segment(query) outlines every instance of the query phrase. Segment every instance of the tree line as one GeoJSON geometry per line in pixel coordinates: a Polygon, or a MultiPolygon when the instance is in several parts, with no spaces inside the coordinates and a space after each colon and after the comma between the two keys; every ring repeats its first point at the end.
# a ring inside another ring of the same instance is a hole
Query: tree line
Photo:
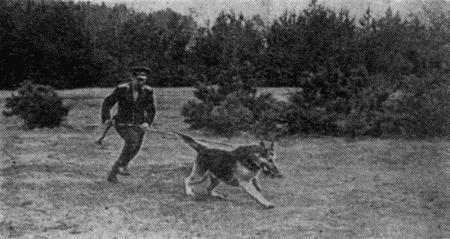
{"type": "Polygon", "coordinates": [[[122,4],[113,7],[85,2],[41,1],[29,1],[0,0],[0,74],[1,88],[6,89],[16,88],[23,81],[30,80],[36,83],[50,85],[57,88],[69,88],[103,86],[112,86],[120,82],[127,68],[132,65],[146,65],[151,67],[153,71],[154,84],[158,86],[169,85],[175,86],[191,84],[186,73],[188,67],[186,61],[188,53],[186,49],[196,28],[196,24],[191,17],[182,15],[168,9],[147,14],[135,11],[122,4]]]}
{"type": "Polygon", "coordinates": [[[214,21],[206,26],[199,26],[191,16],[180,14],[169,9],[148,13],[138,12],[121,4],[109,7],[104,4],[94,4],[87,2],[33,1],[1,0],[0,5],[0,88],[9,89],[17,87],[22,81],[29,80],[59,88],[68,88],[102,86],[111,86],[120,82],[127,67],[131,65],[146,65],[152,69],[152,84],[156,86],[190,86],[198,82],[216,83],[231,76],[226,72],[233,66],[240,65],[258,86],[303,86],[309,75],[326,71],[330,74],[342,75],[341,84],[347,84],[346,77],[356,70],[362,69],[371,75],[382,74],[392,78],[411,74],[422,76],[434,70],[449,69],[449,12],[425,11],[426,18],[415,16],[404,18],[388,9],[383,17],[373,18],[369,8],[360,20],[355,19],[346,10],[337,11],[329,9],[312,1],[309,7],[301,12],[287,12],[269,24],[265,24],[258,15],[250,18],[231,12],[222,12],[214,21]]]}

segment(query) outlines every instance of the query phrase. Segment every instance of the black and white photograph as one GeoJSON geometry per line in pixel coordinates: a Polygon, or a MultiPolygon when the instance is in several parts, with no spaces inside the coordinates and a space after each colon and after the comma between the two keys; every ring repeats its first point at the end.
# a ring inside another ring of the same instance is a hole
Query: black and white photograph
{"type": "Polygon", "coordinates": [[[0,239],[370,239],[450,239],[450,0],[0,0],[0,239]]]}

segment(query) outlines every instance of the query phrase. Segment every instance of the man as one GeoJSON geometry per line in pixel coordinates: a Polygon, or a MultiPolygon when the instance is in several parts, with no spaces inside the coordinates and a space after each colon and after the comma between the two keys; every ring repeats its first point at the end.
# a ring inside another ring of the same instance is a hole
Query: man
{"type": "Polygon", "coordinates": [[[110,110],[117,102],[118,106],[118,112],[114,117],[116,130],[120,136],[125,142],[121,153],[118,159],[114,164],[107,178],[110,183],[118,183],[117,174],[125,176],[130,175],[127,168],[128,164],[137,154],[141,146],[146,129],[147,131],[155,118],[155,108],[152,88],[146,85],[147,75],[150,71],[147,67],[132,67],[130,70],[131,76],[131,80],[127,83],[117,86],[112,93],[112,94],[106,97],[102,105],[101,115],[102,119],[102,123],[108,123],[111,119],[110,110]]]}

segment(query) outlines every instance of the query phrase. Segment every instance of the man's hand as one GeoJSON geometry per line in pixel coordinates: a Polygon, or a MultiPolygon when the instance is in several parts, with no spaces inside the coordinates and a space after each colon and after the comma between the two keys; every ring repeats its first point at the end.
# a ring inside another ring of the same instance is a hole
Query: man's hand
{"type": "Polygon", "coordinates": [[[145,122],[145,123],[140,124],[139,127],[145,131],[150,131],[150,125],[149,124],[145,122]]]}
{"type": "Polygon", "coordinates": [[[101,137],[97,141],[98,144],[102,144],[103,139],[106,137],[107,133],[112,126],[113,126],[113,122],[112,119],[108,119],[110,120],[106,120],[103,124],[105,125],[103,133],[101,137]]]}
{"type": "Polygon", "coordinates": [[[104,126],[107,126],[111,124],[112,120],[113,119],[107,119],[109,120],[105,120],[103,123],[104,126]]]}

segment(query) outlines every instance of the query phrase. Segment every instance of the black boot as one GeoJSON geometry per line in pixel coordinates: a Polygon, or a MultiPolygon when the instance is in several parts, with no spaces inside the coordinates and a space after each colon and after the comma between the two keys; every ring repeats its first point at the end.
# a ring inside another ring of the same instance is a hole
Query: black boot
{"type": "Polygon", "coordinates": [[[111,183],[118,183],[117,174],[117,169],[113,168],[110,172],[107,177],[107,181],[111,183]]]}

